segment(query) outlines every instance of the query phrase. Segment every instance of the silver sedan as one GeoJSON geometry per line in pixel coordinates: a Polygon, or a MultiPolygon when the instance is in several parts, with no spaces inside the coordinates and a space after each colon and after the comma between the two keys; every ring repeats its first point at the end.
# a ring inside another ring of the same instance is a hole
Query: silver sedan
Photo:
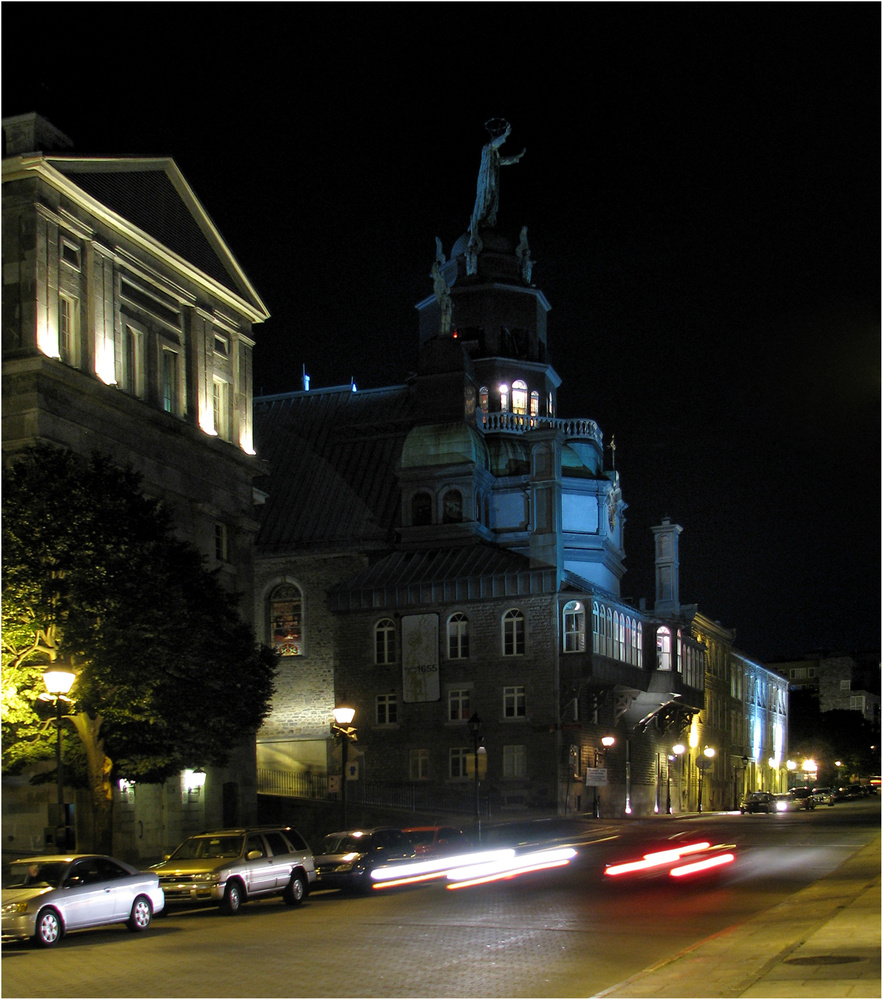
{"type": "Polygon", "coordinates": [[[31,939],[37,946],[52,947],[68,931],[122,922],[132,931],[139,932],[149,928],[153,914],[164,907],[164,895],[155,873],[141,871],[121,861],[102,855],[44,855],[12,861],[3,878],[2,901],[2,939],[31,939]]]}

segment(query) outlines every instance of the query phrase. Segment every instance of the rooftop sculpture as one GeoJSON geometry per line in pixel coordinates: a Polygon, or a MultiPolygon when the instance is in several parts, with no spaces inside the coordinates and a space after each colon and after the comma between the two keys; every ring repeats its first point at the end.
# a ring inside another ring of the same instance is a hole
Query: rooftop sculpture
{"type": "Polygon", "coordinates": [[[476,197],[470,224],[470,232],[476,236],[481,227],[496,227],[499,197],[499,172],[501,166],[517,163],[525,153],[525,149],[515,156],[502,156],[499,149],[511,132],[511,125],[503,119],[492,119],[485,123],[485,127],[491,136],[491,140],[483,147],[477,185],[476,197]]]}

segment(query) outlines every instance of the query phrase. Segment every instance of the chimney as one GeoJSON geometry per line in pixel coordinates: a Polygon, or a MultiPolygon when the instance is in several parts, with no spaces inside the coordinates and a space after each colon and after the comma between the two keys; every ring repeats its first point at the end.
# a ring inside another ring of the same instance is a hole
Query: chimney
{"type": "Polygon", "coordinates": [[[680,607],[679,590],[679,575],[678,536],[683,530],[681,526],[671,523],[670,518],[664,517],[661,525],[651,527],[655,537],[655,569],[656,593],[654,610],[658,613],[667,614],[678,613],[680,607]]]}
{"type": "Polygon", "coordinates": [[[32,112],[27,114],[4,118],[2,124],[4,147],[3,153],[5,157],[41,152],[48,153],[56,153],[71,149],[74,145],[72,140],[40,115],[32,112]]]}

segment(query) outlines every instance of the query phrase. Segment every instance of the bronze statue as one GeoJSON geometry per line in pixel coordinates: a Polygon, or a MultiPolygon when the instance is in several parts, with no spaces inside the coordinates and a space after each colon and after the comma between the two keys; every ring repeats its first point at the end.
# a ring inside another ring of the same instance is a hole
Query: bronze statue
{"type": "Polygon", "coordinates": [[[483,147],[477,185],[476,198],[469,231],[475,234],[481,226],[492,227],[496,225],[499,196],[499,171],[501,166],[517,163],[525,153],[526,149],[515,156],[505,157],[500,154],[500,148],[510,133],[511,125],[503,119],[492,119],[484,124],[492,139],[483,147]]]}

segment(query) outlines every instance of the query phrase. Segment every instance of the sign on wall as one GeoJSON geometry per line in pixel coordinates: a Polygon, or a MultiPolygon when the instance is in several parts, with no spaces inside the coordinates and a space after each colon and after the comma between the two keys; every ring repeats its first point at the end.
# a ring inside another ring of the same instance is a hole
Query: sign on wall
{"type": "Polygon", "coordinates": [[[434,614],[404,616],[402,620],[403,702],[408,703],[438,701],[440,697],[438,651],[438,615],[434,614]]]}

